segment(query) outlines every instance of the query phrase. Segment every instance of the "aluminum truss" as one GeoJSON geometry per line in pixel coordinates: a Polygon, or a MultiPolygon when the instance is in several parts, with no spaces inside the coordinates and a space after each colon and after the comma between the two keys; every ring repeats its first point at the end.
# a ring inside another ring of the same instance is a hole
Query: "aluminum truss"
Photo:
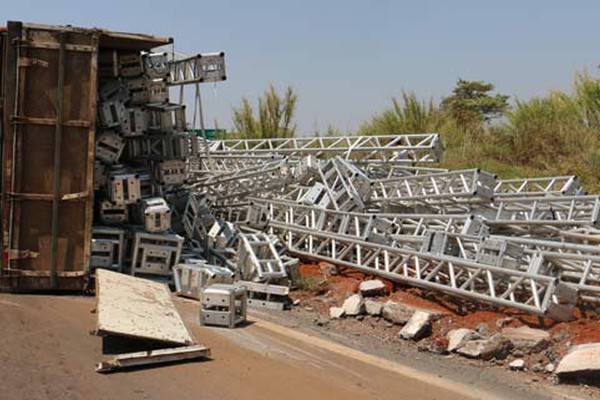
{"type": "Polygon", "coordinates": [[[217,82],[226,80],[225,59],[225,52],[218,53],[202,54],[175,60],[168,61],[169,70],[168,83],[171,86],[198,83],[217,82]]]}
{"type": "Polygon", "coordinates": [[[497,180],[494,189],[494,197],[534,196],[549,195],[579,195],[584,193],[577,176],[561,176],[549,177],[529,178],[513,179],[497,180]]]}
{"type": "Polygon", "coordinates": [[[553,276],[575,289],[583,301],[600,302],[600,249],[595,246],[556,242],[548,240],[533,239],[504,236],[480,237],[440,231],[429,231],[423,241],[421,252],[459,257],[466,260],[513,270],[517,270],[538,275],[553,276]]]}
{"type": "Polygon", "coordinates": [[[562,230],[583,227],[600,227],[600,198],[596,196],[546,196],[544,197],[515,197],[501,198],[491,206],[473,210],[473,212],[482,216],[487,219],[487,223],[490,227],[493,233],[507,233],[517,235],[528,235],[532,234],[541,235],[556,235],[562,230]]]}
{"type": "Polygon", "coordinates": [[[263,193],[275,192],[283,187],[290,181],[291,175],[288,164],[285,160],[281,160],[265,164],[259,167],[251,168],[247,170],[209,176],[195,183],[193,187],[204,193],[215,197],[219,205],[241,202],[248,196],[263,193]]]}
{"type": "Polygon", "coordinates": [[[382,208],[384,212],[388,210],[412,210],[431,211],[439,213],[468,213],[474,204],[489,203],[492,199],[495,182],[495,175],[476,169],[427,174],[395,179],[378,180],[371,183],[371,189],[368,202],[382,208]]]}
{"type": "Polygon", "coordinates": [[[321,156],[339,156],[359,162],[392,163],[437,162],[444,150],[438,134],[432,133],[430,134],[390,135],[327,137],[269,139],[222,140],[209,142],[209,150],[212,157],[217,160],[221,158],[235,158],[252,156],[267,159],[278,156],[299,157],[308,155],[321,156]]]}
{"type": "Polygon", "coordinates": [[[488,232],[483,220],[472,215],[403,214],[361,213],[330,210],[283,200],[250,198],[249,215],[244,215],[233,219],[259,229],[264,228],[268,222],[273,220],[313,229],[320,229],[327,232],[345,234],[360,237],[366,240],[382,239],[382,235],[386,236],[391,241],[404,238],[407,242],[424,236],[429,230],[451,232],[477,236],[486,236],[488,232]]]}
{"type": "Polygon", "coordinates": [[[554,277],[535,274],[488,265],[466,260],[456,257],[423,253],[409,249],[368,242],[350,236],[335,234],[273,221],[267,225],[279,234],[291,253],[306,258],[318,259],[345,266],[401,283],[437,290],[454,295],[501,306],[510,306],[527,312],[560,320],[571,319],[573,306],[577,299],[577,292],[571,287],[561,283],[554,277]]]}

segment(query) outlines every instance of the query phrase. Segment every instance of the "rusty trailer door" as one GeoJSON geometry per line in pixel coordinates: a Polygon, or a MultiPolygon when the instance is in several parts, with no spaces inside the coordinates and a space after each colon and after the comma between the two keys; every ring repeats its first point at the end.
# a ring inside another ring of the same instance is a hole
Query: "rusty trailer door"
{"type": "Polygon", "coordinates": [[[93,211],[93,159],[96,111],[98,32],[94,30],[24,24],[19,22],[9,22],[5,33],[2,60],[2,257],[0,276],[3,288],[22,291],[51,289],[68,290],[81,290],[85,283],[90,254],[93,211]]]}

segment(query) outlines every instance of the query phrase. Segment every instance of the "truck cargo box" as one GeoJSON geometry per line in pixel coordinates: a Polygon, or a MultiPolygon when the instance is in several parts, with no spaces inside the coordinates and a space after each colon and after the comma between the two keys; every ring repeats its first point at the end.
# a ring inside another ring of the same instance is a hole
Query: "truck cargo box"
{"type": "Polygon", "coordinates": [[[86,282],[90,256],[93,212],[93,171],[99,53],[106,55],[115,50],[142,51],[170,43],[172,39],[94,29],[75,28],[68,26],[48,26],[9,21],[5,29],[0,30],[0,76],[1,94],[0,111],[1,181],[2,257],[0,267],[0,288],[4,290],[31,291],[40,290],[82,290],[86,282]]]}

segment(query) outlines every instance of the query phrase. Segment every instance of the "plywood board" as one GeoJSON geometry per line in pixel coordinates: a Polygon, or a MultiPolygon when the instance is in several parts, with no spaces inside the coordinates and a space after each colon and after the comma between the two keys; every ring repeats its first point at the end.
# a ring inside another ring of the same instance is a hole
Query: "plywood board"
{"type": "Polygon", "coordinates": [[[108,334],[154,340],[169,343],[187,345],[196,343],[184,324],[171,298],[171,294],[167,285],[102,269],[97,269],[96,274],[96,294],[98,303],[97,310],[98,323],[97,330],[99,334],[108,334]]]}

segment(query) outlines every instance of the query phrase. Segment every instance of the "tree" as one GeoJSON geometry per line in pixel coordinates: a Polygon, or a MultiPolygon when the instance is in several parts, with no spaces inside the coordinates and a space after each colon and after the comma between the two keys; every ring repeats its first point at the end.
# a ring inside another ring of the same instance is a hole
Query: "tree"
{"type": "Polygon", "coordinates": [[[282,138],[293,137],[296,131],[297,125],[292,123],[296,108],[297,102],[297,95],[292,87],[288,87],[283,95],[279,94],[272,84],[268,88],[258,100],[258,112],[255,116],[255,112],[247,98],[243,98],[241,106],[233,109],[233,123],[238,134],[243,138],[282,138]]]}
{"type": "Polygon", "coordinates": [[[412,92],[402,92],[402,96],[400,100],[396,98],[392,98],[392,106],[375,115],[367,122],[362,124],[359,130],[359,134],[367,135],[372,134],[424,133],[436,130],[441,122],[439,108],[431,99],[429,102],[419,100],[416,94],[412,92]]]}
{"type": "Polygon", "coordinates": [[[444,98],[441,104],[442,109],[448,112],[456,120],[458,124],[464,128],[481,128],[482,124],[490,121],[491,119],[503,116],[508,107],[508,101],[509,96],[501,94],[492,95],[490,94],[495,88],[493,84],[482,81],[468,81],[459,79],[453,91],[451,96],[444,98]]]}

